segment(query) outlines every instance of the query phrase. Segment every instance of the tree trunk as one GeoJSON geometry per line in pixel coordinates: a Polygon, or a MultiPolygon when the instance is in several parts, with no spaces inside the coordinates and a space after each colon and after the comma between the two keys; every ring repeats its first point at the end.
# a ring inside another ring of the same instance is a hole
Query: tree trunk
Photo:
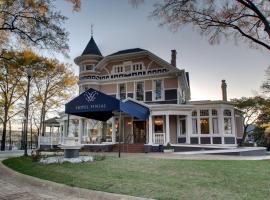
{"type": "Polygon", "coordinates": [[[12,150],[12,140],[11,135],[12,137],[11,131],[12,133],[11,126],[11,120],[9,120],[9,150],[12,150]]]}
{"type": "Polygon", "coordinates": [[[8,110],[6,107],[4,113],[3,129],[2,133],[1,146],[1,151],[5,151],[5,147],[6,143],[5,144],[6,140],[6,133],[7,125],[8,119],[7,121],[8,115],[8,110]]]}
{"type": "Polygon", "coordinates": [[[248,126],[244,126],[244,130],[242,138],[239,144],[239,146],[243,146],[245,140],[247,135],[247,130],[248,126]]]}

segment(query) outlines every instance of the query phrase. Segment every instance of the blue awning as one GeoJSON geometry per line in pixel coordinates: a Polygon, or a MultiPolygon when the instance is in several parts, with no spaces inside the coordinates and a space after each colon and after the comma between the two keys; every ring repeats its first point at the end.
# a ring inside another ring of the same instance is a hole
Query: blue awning
{"type": "Polygon", "coordinates": [[[149,115],[149,109],[146,107],[130,100],[123,102],[117,99],[94,89],[90,88],[90,89],[84,92],[77,97],[72,100],[65,105],[65,113],[101,121],[106,121],[112,117],[114,112],[118,112],[121,111],[126,113],[134,117],[141,119],[147,119],[149,115]]]}
{"type": "Polygon", "coordinates": [[[133,101],[129,99],[130,100],[128,100],[124,102],[120,102],[120,110],[124,112],[129,114],[130,115],[139,119],[143,119],[144,120],[148,119],[149,115],[149,108],[133,101]]]}

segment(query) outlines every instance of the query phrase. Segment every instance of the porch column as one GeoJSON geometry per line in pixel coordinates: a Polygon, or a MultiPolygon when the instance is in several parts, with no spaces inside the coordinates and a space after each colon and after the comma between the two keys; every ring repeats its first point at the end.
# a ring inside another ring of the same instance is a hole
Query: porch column
{"type": "Polygon", "coordinates": [[[222,108],[218,110],[218,122],[219,134],[221,137],[221,144],[224,144],[225,143],[224,138],[224,121],[223,110],[222,108]]]}
{"type": "Polygon", "coordinates": [[[82,138],[83,132],[82,134],[83,130],[83,119],[81,118],[79,118],[79,124],[78,137],[78,141],[81,145],[82,139],[82,138]]]}
{"type": "Polygon", "coordinates": [[[112,117],[112,143],[115,143],[116,141],[116,132],[115,121],[115,117],[112,117]]]}
{"type": "Polygon", "coordinates": [[[153,144],[153,127],[152,116],[150,112],[149,118],[148,122],[149,121],[148,125],[149,127],[149,132],[148,130],[149,134],[149,137],[148,144],[151,145],[153,144]]]}
{"type": "Polygon", "coordinates": [[[189,144],[190,144],[190,137],[192,133],[192,118],[191,114],[192,113],[188,114],[186,118],[187,118],[187,123],[186,138],[186,143],[189,144]]]}
{"type": "Polygon", "coordinates": [[[169,115],[166,115],[166,137],[165,142],[166,140],[165,144],[166,146],[169,142],[170,144],[170,128],[169,119],[169,115]]]}

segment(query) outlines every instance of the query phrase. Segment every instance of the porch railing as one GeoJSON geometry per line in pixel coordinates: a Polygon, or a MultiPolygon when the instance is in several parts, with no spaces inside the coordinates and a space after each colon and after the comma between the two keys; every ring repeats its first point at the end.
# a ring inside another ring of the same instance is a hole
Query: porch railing
{"type": "Polygon", "coordinates": [[[164,144],[165,142],[165,133],[154,133],[154,143],[157,144],[164,144]]]}
{"type": "Polygon", "coordinates": [[[51,136],[53,137],[47,136],[39,136],[39,145],[58,145],[60,142],[60,137],[51,136]]]}

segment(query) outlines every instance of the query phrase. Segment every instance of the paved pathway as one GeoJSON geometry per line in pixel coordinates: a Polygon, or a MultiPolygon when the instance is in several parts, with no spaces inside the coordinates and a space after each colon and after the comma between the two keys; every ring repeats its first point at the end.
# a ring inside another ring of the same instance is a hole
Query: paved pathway
{"type": "Polygon", "coordinates": [[[44,180],[43,180],[18,173],[4,166],[1,161],[2,160],[8,157],[15,156],[19,156],[23,154],[22,150],[14,152],[0,152],[0,200],[84,200],[88,199],[95,200],[141,200],[145,198],[140,198],[123,195],[113,194],[104,192],[88,190],[79,188],[76,188],[44,180]]]}

